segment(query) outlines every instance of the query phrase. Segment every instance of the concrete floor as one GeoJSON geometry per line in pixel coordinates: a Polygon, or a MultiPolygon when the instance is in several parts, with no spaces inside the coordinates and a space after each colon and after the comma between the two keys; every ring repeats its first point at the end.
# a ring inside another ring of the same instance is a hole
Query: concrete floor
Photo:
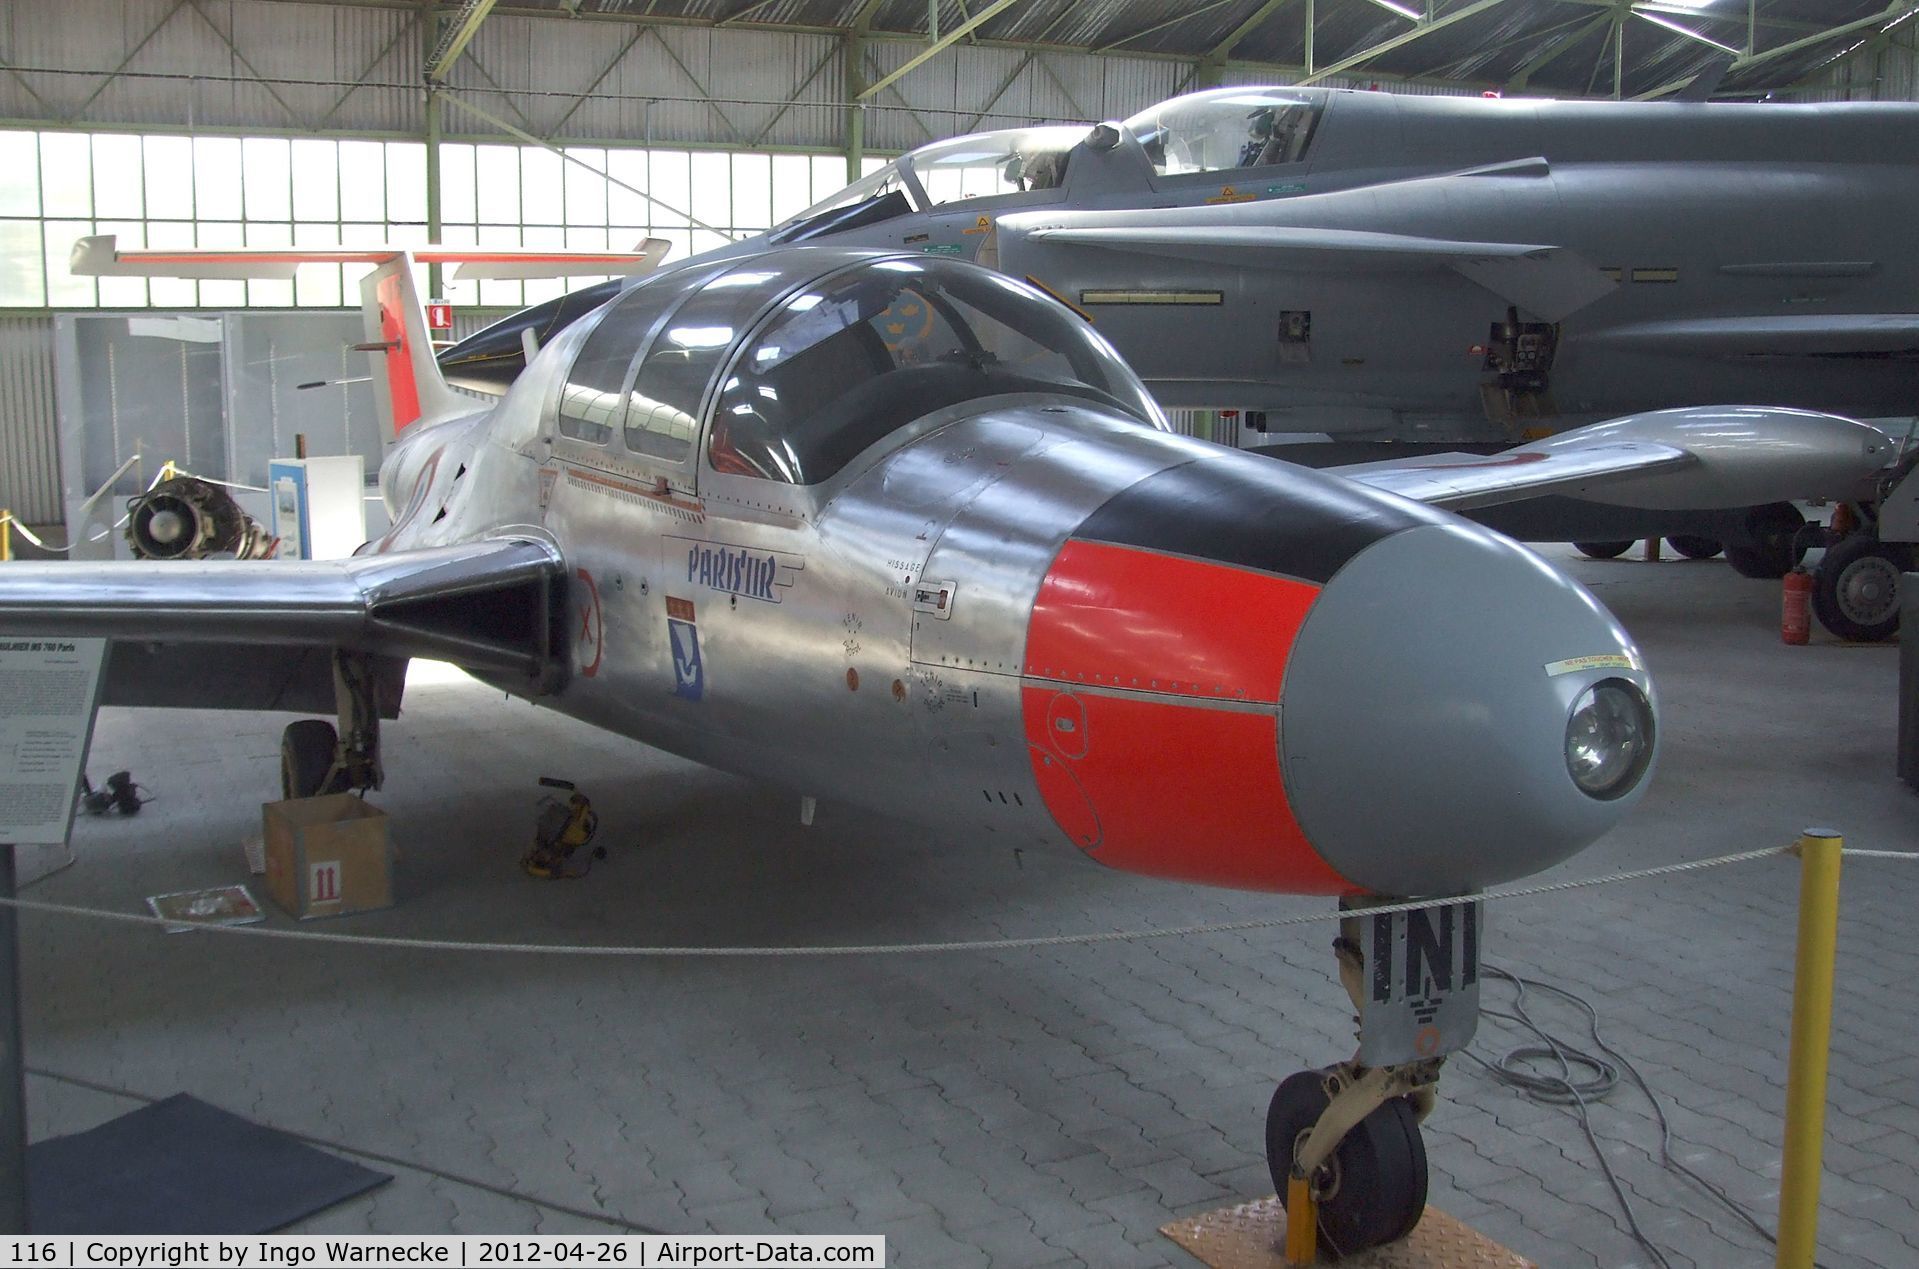
{"type": "MultiPolygon", "coordinates": [[[[1350,1053],[1347,1011],[1332,974],[1328,927],[986,954],[732,961],[571,960],[327,947],[200,936],[29,913],[23,920],[33,1138],[85,1128],[136,1103],[71,1083],[75,1079],[150,1098],[184,1090],[265,1123],[405,1160],[393,1184],[308,1220],[300,1231],[663,1231],[883,1232],[903,1265],[1191,1264],[1157,1229],[1165,1220],[1271,1192],[1261,1148],[1263,1109],[1278,1077],[1350,1053]]],[[[1320,910],[1322,905],[1134,880],[1068,856],[977,849],[863,812],[824,804],[813,829],[798,827],[794,796],[675,760],[459,681],[417,684],[389,738],[387,808],[401,849],[399,907],[325,926],[358,934],[589,943],[831,944],[979,938],[1147,927],[1320,910]],[[583,882],[536,884],[517,870],[541,773],[574,779],[595,798],[612,857],[583,882]]],[[[1897,656],[1893,648],[1779,644],[1776,586],[1739,580],[1722,563],[1592,563],[1554,547],[1641,639],[1664,696],[1664,755],[1650,796],[1623,828],[1551,875],[1573,878],[1781,843],[1810,823],[1835,824],[1857,847],[1919,847],[1919,799],[1891,777],[1897,656]]],[[[1671,1115],[1675,1153],[1771,1222],[1775,1209],[1797,865],[1774,861],[1509,902],[1490,911],[1489,961],[1581,991],[1598,1007],[1608,1039],[1641,1068],[1671,1115]]],[[[1827,1267],[1919,1262],[1919,943],[1911,935],[1919,865],[1848,862],[1821,1244],[1827,1267]]],[[[136,912],[148,894],[244,880],[240,844],[275,785],[280,716],[104,711],[91,769],[130,768],[158,799],[136,819],[82,820],[73,838],[78,864],[29,890],[33,898],[136,912]]],[[[1571,1111],[1527,1102],[1469,1062],[1453,1062],[1427,1130],[1435,1204],[1546,1265],[1645,1265],[1571,1111]]],[[[1643,1096],[1623,1088],[1593,1108],[1593,1125],[1650,1235],[1677,1266],[1770,1263],[1764,1244],[1694,1187],[1659,1170],[1657,1129],[1643,1096]]],[[[1570,1037],[1582,1023],[1572,1007],[1541,1000],[1534,1013],[1570,1037]]],[[[1492,1057],[1523,1040],[1489,1019],[1474,1050],[1492,1057]]]]}

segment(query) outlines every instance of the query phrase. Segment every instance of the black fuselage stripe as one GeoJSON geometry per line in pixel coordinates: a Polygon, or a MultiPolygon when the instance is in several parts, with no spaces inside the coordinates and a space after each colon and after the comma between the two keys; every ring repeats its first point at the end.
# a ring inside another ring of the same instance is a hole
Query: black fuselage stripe
{"type": "Polygon", "coordinates": [[[1323,584],[1360,551],[1387,536],[1440,519],[1440,514],[1339,478],[1258,456],[1223,453],[1216,459],[1199,459],[1150,475],[1114,495],[1079,526],[1072,537],[1181,555],[1323,584]]]}

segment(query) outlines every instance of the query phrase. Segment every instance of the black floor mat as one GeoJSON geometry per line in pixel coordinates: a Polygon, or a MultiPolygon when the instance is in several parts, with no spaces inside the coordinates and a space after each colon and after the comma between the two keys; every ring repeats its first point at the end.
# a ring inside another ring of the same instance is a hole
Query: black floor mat
{"type": "Polygon", "coordinates": [[[389,1181],[392,1177],[345,1161],[181,1093],[84,1132],[36,1143],[28,1149],[30,1231],[35,1234],[183,1234],[232,1235],[270,1232],[389,1181]]]}

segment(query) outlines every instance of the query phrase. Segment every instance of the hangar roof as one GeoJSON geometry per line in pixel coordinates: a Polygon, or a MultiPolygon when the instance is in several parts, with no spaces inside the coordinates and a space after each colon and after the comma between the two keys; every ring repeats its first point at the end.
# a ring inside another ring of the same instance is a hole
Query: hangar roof
{"type": "MultiPolygon", "coordinates": [[[[970,0],[661,0],[508,0],[493,11],[745,28],[797,28],[930,38],[933,11],[941,39],[966,26],[963,38],[994,43],[1218,61],[1236,70],[1266,65],[1304,79],[1310,38],[1314,74],[1457,81],[1562,96],[1611,96],[1617,45],[1622,96],[1651,96],[1678,91],[1694,78],[1731,62],[1715,96],[1756,97],[1790,87],[1827,63],[1919,15],[1919,4],[1895,0],[1644,0],[1622,5],[1609,0],[970,0]]],[[[494,9],[489,0],[467,0],[462,11],[494,9]]]]}

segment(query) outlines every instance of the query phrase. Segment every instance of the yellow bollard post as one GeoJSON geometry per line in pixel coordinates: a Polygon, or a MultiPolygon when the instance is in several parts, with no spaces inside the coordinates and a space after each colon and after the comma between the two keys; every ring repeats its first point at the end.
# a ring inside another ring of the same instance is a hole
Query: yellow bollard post
{"type": "Polygon", "coordinates": [[[0,562],[5,562],[11,559],[12,513],[8,510],[0,507],[0,562]]]}
{"type": "Polygon", "coordinates": [[[1808,828],[1794,848],[1802,860],[1794,993],[1790,1043],[1776,1267],[1780,1269],[1812,1269],[1815,1260],[1821,1174],[1843,838],[1832,829],[1808,828]]]}
{"type": "Polygon", "coordinates": [[[1287,1217],[1285,1256],[1290,1265],[1311,1265],[1317,1262],[1316,1231],[1317,1219],[1316,1204],[1311,1194],[1310,1184],[1306,1178],[1295,1176],[1289,1178],[1286,1207],[1287,1217]]]}

